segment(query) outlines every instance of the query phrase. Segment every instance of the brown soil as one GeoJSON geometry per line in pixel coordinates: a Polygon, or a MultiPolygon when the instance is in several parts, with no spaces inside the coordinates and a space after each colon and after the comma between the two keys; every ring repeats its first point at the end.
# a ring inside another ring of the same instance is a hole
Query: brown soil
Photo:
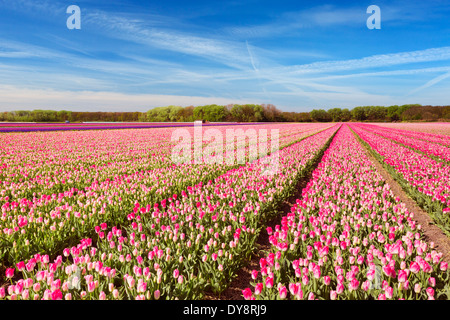
{"type": "Polygon", "coordinates": [[[421,225],[421,230],[425,237],[425,241],[429,244],[434,241],[436,251],[443,253],[443,260],[450,264],[450,238],[446,236],[440,228],[434,224],[427,212],[420,208],[414,200],[410,197],[407,194],[396,180],[390,175],[379,161],[363,146],[366,153],[376,168],[377,170],[388,184],[395,195],[399,197],[401,201],[405,204],[409,212],[415,213],[413,219],[419,224],[421,225]]]}
{"type": "MultiPolygon", "coordinates": [[[[212,293],[206,293],[204,300],[244,300],[242,293],[242,290],[249,287],[251,288],[250,282],[253,281],[251,277],[251,271],[255,269],[258,270],[259,268],[259,260],[265,256],[265,250],[269,249],[271,245],[268,240],[268,236],[265,230],[262,230],[257,243],[257,249],[256,254],[253,254],[251,260],[248,265],[239,270],[236,277],[225,291],[220,294],[220,296],[212,293]]],[[[272,221],[268,226],[274,227],[276,224],[279,224],[280,218],[278,222],[272,221]]]]}

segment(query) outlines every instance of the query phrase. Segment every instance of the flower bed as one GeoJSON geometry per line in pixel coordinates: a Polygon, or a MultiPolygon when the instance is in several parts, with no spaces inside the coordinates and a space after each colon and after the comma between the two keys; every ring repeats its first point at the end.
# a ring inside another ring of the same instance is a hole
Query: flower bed
{"type": "MultiPolygon", "coordinates": [[[[275,175],[261,175],[267,167],[266,161],[262,159],[231,170],[207,183],[198,183],[175,195],[156,202],[130,196],[133,206],[127,216],[128,222],[117,225],[104,221],[92,228],[95,236],[83,240],[77,245],[61,248],[62,254],[51,260],[49,253],[35,253],[29,260],[17,261],[14,266],[7,269],[6,278],[15,275],[22,278],[11,283],[0,297],[11,299],[99,299],[200,298],[208,288],[216,292],[223,290],[241,265],[251,254],[262,223],[293,190],[296,180],[306,172],[324,149],[327,143],[336,131],[338,126],[334,126],[279,151],[279,169],[275,175]]],[[[189,175],[197,175],[196,171],[189,175]]]]}
{"type": "Polygon", "coordinates": [[[260,259],[260,268],[252,272],[254,281],[252,287],[244,290],[242,295],[247,299],[330,299],[334,300],[351,299],[450,299],[448,264],[442,261],[442,255],[424,241],[419,226],[413,221],[413,215],[393,194],[389,187],[376,170],[348,126],[344,125],[337,134],[305,189],[289,214],[282,218],[282,224],[266,231],[270,235],[271,248],[265,258],[260,259]]]}

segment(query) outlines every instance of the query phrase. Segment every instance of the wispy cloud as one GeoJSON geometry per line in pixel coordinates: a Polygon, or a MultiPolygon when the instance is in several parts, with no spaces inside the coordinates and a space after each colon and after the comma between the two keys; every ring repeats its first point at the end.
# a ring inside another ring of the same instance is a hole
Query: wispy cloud
{"type": "Polygon", "coordinates": [[[4,39],[0,39],[0,56],[4,58],[32,58],[55,59],[60,59],[64,57],[64,55],[57,51],[40,46],[33,45],[21,42],[8,40],[3,38],[4,39]]]}
{"type": "Polygon", "coordinates": [[[0,6],[9,10],[14,10],[19,11],[26,14],[35,15],[40,14],[43,19],[47,19],[51,16],[54,16],[63,14],[66,12],[66,8],[70,5],[66,2],[55,1],[45,0],[16,0],[12,1],[4,0],[0,0],[0,6]]]}
{"type": "MultiPolygon", "coordinates": [[[[345,7],[328,4],[323,5],[319,4],[312,7],[297,11],[286,12],[280,15],[276,15],[270,20],[264,24],[257,24],[225,27],[224,32],[234,37],[248,39],[260,39],[270,37],[284,37],[295,34],[301,36],[302,32],[316,28],[346,27],[357,28],[365,27],[366,21],[369,16],[366,11],[368,5],[360,4],[349,7],[345,7]]],[[[431,7],[424,4],[408,2],[407,4],[400,1],[391,1],[387,3],[380,4],[381,8],[383,25],[385,23],[398,25],[422,21],[435,16],[442,12],[439,6],[431,7]]]]}
{"type": "Polygon", "coordinates": [[[423,85],[411,91],[407,94],[408,96],[413,95],[418,92],[422,90],[426,89],[444,80],[450,77],[450,72],[446,72],[448,73],[443,74],[432,79],[428,81],[423,85]]]}
{"type": "Polygon", "coordinates": [[[145,94],[131,94],[104,92],[80,91],[82,92],[66,91],[31,89],[25,89],[12,86],[0,86],[0,111],[15,110],[21,109],[25,110],[29,110],[41,108],[45,109],[91,111],[146,111],[153,107],[164,105],[178,105],[182,106],[195,105],[202,105],[215,103],[219,104],[242,103],[250,103],[250,100],[230,99],[217,96],[189,96],[145,94]]]}
{"type": "Polygon", "coordinates": [[[233,68],[242,69],[248,69],[247,54],[245,44],[239,42],[227,40],[221,40],[192,34],[178,30],[172,30],[149,26],[148,21],[144,21],[137,19],[130,19],[117,15],[97,11],[89,14],[89,21],[98,26],[100,30],[108,30],[106,36],[113,38],[129,41],[148,46],[157,50],[166,50],[179,53],[188,54],[195,57],[201,57],[233,68]]]}
{"type": "MultiPolygon", "coordinates": [[[[82,31],[68,32],[65,27],[66,7],[71,4],[58,0],[20,0],[12,2],[0,0],[2,12],[11,12],[28,18],[23,34],[19,37],[4,33],[0,38],[0,79],[2,107],[24,105],[61,105],[98,106],[103,98],[105,107],[119,108],[119,105],[148,109],[150,105],[212,103],[248,102],[259,103],[273,103],[280,107],[304,105],[319,106],[360,102],[388,103],[403,99],[431,97],[427,89],[436,87],[450,76],[450,47],[447,42],[417,41],[406,46],[398,45],[392,30],[385,32],[388,26],[402,25],[400,36],[406,22],[424,22],[427,17],[438,18],[446,12],[444,2],[433,1],[433,6],[397,0],[381,3],[383,32],[369,32],[365,26],[367,16],[365,5],[322,5],[320,1],[302,10],[285,12],[274,6],[261,15],[259,11],[247,20],[232,20],[227,12],[223,24],[220,9],[205,10],[203,14],[185,12],[176,17],[167,12],[146,11],[140,2],[127,3],[125,7],[115,6],[119,1],[92,4],[81,0],[82,16],[82,31]],[[339,34],[351,30],[360,41],[367,36],[381,43],[376,52],[364,49],[365,43],[340,42],[339,34]],[[42,21],[45,27],[36,28],[42,21]],[[407,48],[402,52],[397,48],[407,48]]],[[[259,2],[253,1],[243,5],[254,6],[259,2]]]]}
{"type": "Polygon", "coordinates": [[[443,47],[439,48],[432,48],[423,50],[386,54],[375,55],[358,59],[354,59],[334,61],[317,62],[309,64],[294,66],[290,66],[282,68],[278,71],[282,71],[294,74],[320,73],[344,71],[360,69],[385,67],[390,66],[405,64],[425,62],[440,61],[450,60],[450,47],[443,47]]]}
{"type": "Polygon", "coordinates": [[[365,19],[364,14],[361,7],[355,8],[340,8],[330,5],[323,5],[295,12],[287,12],[274,18],[265,24],[255,25],[233,26],[224,28],[224,32],[229,34],[234,37],[252,39],[280,36],[284,36],[297,33],[305,29],[309,29],[324,26],[349,25],[356,25],[365,19]]]}

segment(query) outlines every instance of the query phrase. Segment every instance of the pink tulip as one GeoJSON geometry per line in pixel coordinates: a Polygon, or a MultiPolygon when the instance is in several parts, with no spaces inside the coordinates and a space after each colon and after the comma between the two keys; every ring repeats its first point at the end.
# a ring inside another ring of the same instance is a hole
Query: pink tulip
{"type": "Polygon", "coordinates": [[[426,262],[424,262],[423,269],[424,272],[426,273],[430,273],[434,270],[433,269],[430,264],[429,264],[426,262]]]}
{"type": "Polygon", "coordinates": [[[398,275],[398,281],[402,283],[406,281],[407,281],[408,276],[406,272],[407,271],[401,270],[399,270],[398,275]]]}
{"type": "Polygon", "coordinates": [[[147,287],[147,283],[143,281],[141,280],[143,279],[139,279],[139,281],[137,287],[137,292],[139,293],[143,293],[145,292],[147,287]]]}
{"type": "Polygon", "coordinates": [[[362,288],[364,291],[368,291],[370,289],[371,283],[368,279],[367,281],[363,282],[362,287],[362,288]]]}
{"type": "Polygon", "coordinates": [[[409,288],[409,281],[408,280],[403,283],[403,288],[406,290],[410,289],[409,288]]]}
{"type": "Polygon", "coordinates": [[[336,300],[337,296],[337,292],[333,290],[331,290],[330,293],[330,299],[332,300],[336,300]]]}
{"type": "Polygon", "coordinates": [[[20,261],[20,262],[16,264],[16,266],[19,271],[23,271],[25,268],[25,263],[22,261],[20,261]]]}
{"type": "Polygon", "coordinates": [[[7,268],[5,274],[7,279],[8,278],[12,278],[14,275],[14,268],[7,268]]]}
{"type": "Polygon", "coordinates": [[[421,285],[418,283],[416,283],[414,287],[415,294],[416,293],[420,293],[421,289],[421,285]]]}
{"type": "Polygon", "coordinates": [[[321,271],[319,266],[316,267],[318,268],[314,268],[313,273],[313,275],[315,279],[319,279],[321,275],[321,271]]]}
{"type": "Polygon", "coordinates": [[[395,268],[392,267],[388,265],[382,267],[383,272],[389,277],[395,278],[396,277],[396,273],[395,268]]]}
{"type": "Polygon", "coordinates": [[[255,287],[255,295],[257,295],[261,294],[261,293],[263,289],[263,283],[257,283],[255,287]]]}
{"type": "Polygon", "coordinates": [[[298,292],[299,288],[300,290],[300,285],[295,283],[289,283],[288,288],[289,286],[289,290],[291,294],[291,295],[295,296],[298,292]]]}
{"type": "Polygon", "coordinates": [[[268,276],[265,280],[265,286],[268,288],[272,288],[273,286],[273,281],[274,281],[273,277],[268,276]]]}
{"type": "Polygon", "coordinates": [[[127,279],[126,278],[128,284],[130,288],[133,288],[135,284],[135,280],[132,276],[128,276],[127,279]]]}
{"type": "Polygon", "coordinates": [[[33,285],[33,291],[36,292],[40,291],[41,286],[39,282],[38,282],[34,284],[33,285]]]}
{"type": "Polygon", "coordinates": [[[354,278],[350,281],[349,285],[349,289],[350,291],[357,290],[359,286],[359,281],[355,278],[354,278]]]}
{"type": "Polygon", "coordinates": [[[391,299],[393,295],[393,288],[391,287],[387,287],[385,290],[385,295],[387,299],[391,299]]]}
{"type": "Polygon", "coordinates": [[[281,286],[278,288],[279,294],[280,299],[285,299],[287,295],[287,290],[285,286],[281,286]]]}
{"type": "Polygon", "coordinates": [[[62,300],[63,296],[61,291],[58,289],[54,290],[51,294],[51,299],[54,300],[62,300]]]}
{"type": "Polygon", "coordinates": [[[336,288],[336,293],[339,294],[343,293],[344,289],[344,285],[342,284],[338,284],[336,288]]]}
{"type": "Polygon", "coordinates": [[[411,272],[416,273],[418,273],[420,271],[420,267],[418,263],[416,262],[411,262],[410,267],[411,272]]]}

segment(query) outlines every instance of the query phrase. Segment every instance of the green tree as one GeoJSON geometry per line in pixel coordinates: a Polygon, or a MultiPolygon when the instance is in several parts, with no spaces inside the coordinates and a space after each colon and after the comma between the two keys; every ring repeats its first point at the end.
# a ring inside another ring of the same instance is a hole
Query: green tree
{"type": "Polygon", "coordinates": [[[212,122],[219,122],[224,121],[225,117],[225,108],[226,107],[213,104],[214,105],[208,105],[196,107],[194,109],[194,118],[197,120],[206,120],[212,122]]]}
{"type": "Polygon", "coordinates": [[[391,121],[391,122],[400,120],[399,107],[398,105],[393,105],[386,108],[386,115],[389,121],[391,121]]]}
{"type": "Polygon", "coordinates": [[[72,113],[73,112],[69,111],[62,110],[57,112],[57,120],[61,122],[70,121],[72,121],[72,113]]]}
{"type": "Polygon", "coordinates": [[[281,111],[276,108],[273,104],[262,104],[261,106],[263,109],[264,118],[268,121],[270,122],[274,122],[281,121],[282,119],[281,115],[281,111]]]}
{"type": "Polygon", "coordinates": [[[168,106],[164,107],[157,107],[147,111],[147,120],[150,122],[173,122],[177,121],[178,117],[178,113],[182,110],[182,107],[178,106],[168,106]]]}
{"type": "Polygon", "coordinates": [[[341,117],[341,121],[346,122],[351,120],[352,116],[350,111],[346,108],[344,108],[343,110],[342,108],[341,117]]]}
{"type": "Polygon", "coordinates": [[[242,105],[235,105],[231,108],[230,112],[234,121],[243,122],[244,120],[244,114],[242,105]]]}
{"type": "Polygon", "coordinates": [[[366,120],[366,115],[365,111],[363,107],[356,107],[351,110],[352,118],[353,119],[357,121],[362,121],[366,120]]]}
{"type": "Polygon", "coordinates": [[[189,107],[182,108],[178,113],[177,117],[177,121],[182,122],[192,122],[195,120],[194,115],[194,111],[195,107],[193,106],[187,106],[189,107]]]}
{"type": "Polygon", "coordinates": [[[365,108],[364,106],[365,116],[366,120],[373,121],[382,121],[386,119],[386,108],[381,106],[366,106],[365,108]]]}
{"type": "Polygon", "coordinates": [[[266,120],[264,116],[264,110],[262,106],[260,105],[255,105],[254,110],[254,121],[257,122],[262,122],[266,120]]]}
{"type": "Polygon", "coordinates": [[[339,108],[332,108],[327,111],[329,115],[329,116],[333,122],[340,122],[342,118],[342,110],[339,108]]]}
{"type": "Polygon", "coordinates": [[[310,116],[313,121],[324,122],[328,122],[332,120],[332,119],[328,112],[322,109],[315,109],[310,112],[310,116]]]}
{"type": "Polygon", "coordinates": [[[57,112],[53,110],[34,110],[31,112],[31,116],[33,120],[33,121],[40,122],[56,122],[57,120],[57,112]]]}
{"type": "Polygon", "coordinates": [[[242,106],[243,120],[245,122],[254,122],[255,120],[255,113],[254,108],[257,106],[255,105],[250,104],[246,104],[242,106]]]}

